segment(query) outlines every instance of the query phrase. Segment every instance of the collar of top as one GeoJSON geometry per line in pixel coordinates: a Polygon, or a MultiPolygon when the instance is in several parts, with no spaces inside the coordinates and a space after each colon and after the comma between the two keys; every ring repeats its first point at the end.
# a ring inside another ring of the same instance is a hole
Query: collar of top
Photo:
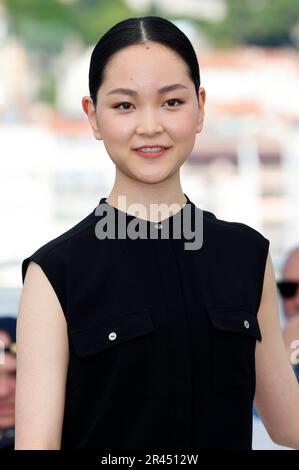
{"type": "Polygon", "coordinates": [[[165,239],[170,238],[184,239],[186,237],[183,235],[193,229],[194,231],[194,212],[195,206],[188,196],[184,193],[186,200],[185,205],[178,211],[174,214],[158,222],[142,218],[128,213],[113,206],[106,202],[106,198],[104,197],[99,200],[99,206],[102,206],[100,213],[102,217],[106,217],[109,225],[109,214],[111,215],[112,223],[116,223],[117,228],[126,229],[127,236],[129,236],[128,227],[135,232],[133,233],[143,230],[146,235],[138,238],[161,238],[165,239]]]}

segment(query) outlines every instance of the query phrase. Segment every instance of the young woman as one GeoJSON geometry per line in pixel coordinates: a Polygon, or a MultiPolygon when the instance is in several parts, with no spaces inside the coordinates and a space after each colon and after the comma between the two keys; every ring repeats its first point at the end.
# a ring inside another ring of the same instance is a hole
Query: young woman
{"type": "Polygon", "coordinates": [[[197,58],[190,41],[171,21],[158,17],[148,16],[127,19],[113,26],[97,43],[92,53],[89,74],[90,95],[83,98],[82,105],[97,140],[102,140],[116,170],[114,185],[108,197],[101,198],[96,208],[74,227],[44,245],[22,262],[23,287],[17,323],[16,449],[251,449],[253,400],[272,439],[280,444],[299,449],[299,390],[279,327],[275,279],[267,238],[246,224],[221,220],[212,213],[198,208],[181,189],[180,168],[192,151],[197,133],[201,133],[204,117],[205,89],[201,87],[197,58]],[[162,210],[153,214],[151,209],[162,203],[162,210]]]}

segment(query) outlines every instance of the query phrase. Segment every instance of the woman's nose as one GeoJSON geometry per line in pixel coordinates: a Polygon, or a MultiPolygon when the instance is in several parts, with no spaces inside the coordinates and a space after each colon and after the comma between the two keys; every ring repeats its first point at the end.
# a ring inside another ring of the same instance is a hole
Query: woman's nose
{"type": "Polygon", "coordinates": [[[139,118],[139,121],[137,129],[137,133],[150,134],[160,133],[163,132],[163,127],[159,119],[155,113],[150,111],[143,113],[142,117],[139,118]]]}

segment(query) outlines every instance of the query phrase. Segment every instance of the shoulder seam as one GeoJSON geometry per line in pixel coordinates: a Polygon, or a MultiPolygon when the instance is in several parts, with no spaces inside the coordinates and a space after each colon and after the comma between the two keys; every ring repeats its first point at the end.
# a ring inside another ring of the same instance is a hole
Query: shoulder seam
{"type": "Polygon", "coordinates": [[[257,229],[243,222],[230,221],[216,218],[216,215],[215,218],[211,218],[211,220],[212,222],[218,224],[216,223],[227,225],[232,225],[245,227],[250,229],[253,230],[261,235],[262,235],[257,229]]]}
{"type": "Polygon", "coordinates": [[[250,232],[255,235],[261,237],[269,242],[268,238],[261,232],[257,229],[243,222],[229,221],[221,219],[218,219],[215,215],[215,218],[209,218],[209,220],[213,223],[226,226],[228,227],[232,225],[236,227],[241,227],[245,228],[248,232],[250,232]]]}
{"type": "MultiPolygon", "coordinates": [[[[80,229],[75,233],[69,233],[67,236],[66,233],[72,230],[84,220],[83,218],[83,220],[79,222],[65,232],[50,240],[43,245],[31,255],[28,258],[38,251],[38,250],[43,248],[44,247],[48,244],[53,243],[53,246],[50,247],[44,255],[45,255],[51,252],[54,248],[58,248],[62,243],[68,242],[71,237],[75,237],[79,235],[83,232],[88,229],[93,222],[93,220],[92,220],[84,227],[80,229]],[[59,237],[63,237],[65,234],[65,238],[61,240],[54,243],[59,237]]],[[[86,218],[90,216],[95,212],[93,210],[86,218]]]]}

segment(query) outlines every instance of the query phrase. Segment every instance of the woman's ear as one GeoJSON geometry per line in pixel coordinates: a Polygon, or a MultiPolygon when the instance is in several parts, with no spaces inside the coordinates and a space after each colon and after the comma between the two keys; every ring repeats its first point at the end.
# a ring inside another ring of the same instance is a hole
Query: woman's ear
{"type": "Polygon", "coordinates": [[[84,96],[82,99],[82,106],[83,110],[87,116],[91,127],[93,131],[94,137],[98,140],[102,140],[101,134],[99,128],[98,121],[96,113],[96,108],[95,110],[94,104],[90,96],[84,96]]]}
{"type": "Polygon", "coordinates": [[[197,129],[197,133],[200,133],[203,127],[204,120],[204,116],[205,114],[204,109],[206,98],[206,93],[204,88],[202,87],[199,88],[198,99],[198,116],[197,129]]]}

